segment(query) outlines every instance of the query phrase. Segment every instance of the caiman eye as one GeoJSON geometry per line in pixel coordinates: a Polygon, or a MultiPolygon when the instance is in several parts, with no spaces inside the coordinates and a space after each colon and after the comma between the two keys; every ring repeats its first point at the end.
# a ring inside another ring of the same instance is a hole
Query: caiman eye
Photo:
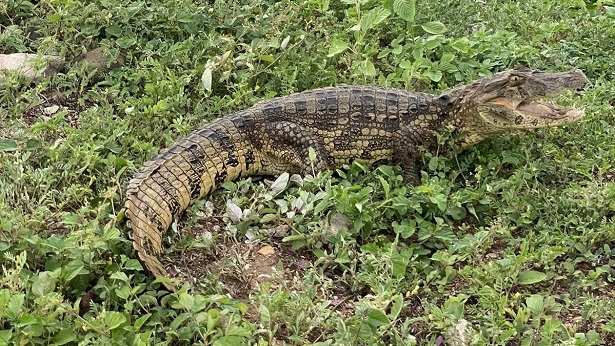
{"type": "Polygon", "coordinates": [[[522,77],[517,75],[514,75],[509,78],[508,83],[511,86],[517,86],[521,84],[525,81],[525,78],[522,77]]]}

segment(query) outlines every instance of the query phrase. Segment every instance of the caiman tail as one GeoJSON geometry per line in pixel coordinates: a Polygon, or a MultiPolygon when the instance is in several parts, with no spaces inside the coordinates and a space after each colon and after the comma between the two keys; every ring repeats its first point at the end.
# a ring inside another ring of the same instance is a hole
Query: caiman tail
{"type": "MultiPolygon", "coordinates": [[[[134,176],[127,185],[126,213],[134,248],[145,268],[157,277],[169,276],[157,256],[162,252],[162,241],[166,232],[175,218],[195,200],[200,198],[212,191],[223,182],[256,173],[260,170],[261,164],[250,149],[252,145],[246,142],[246,127],[250,127],[254,115],[244,111],[225,118],[218,119],[184,138],[146,163],[134,176]]],[[[165,282],[165,287],[174,292],[175,287],[165,282]]]]}

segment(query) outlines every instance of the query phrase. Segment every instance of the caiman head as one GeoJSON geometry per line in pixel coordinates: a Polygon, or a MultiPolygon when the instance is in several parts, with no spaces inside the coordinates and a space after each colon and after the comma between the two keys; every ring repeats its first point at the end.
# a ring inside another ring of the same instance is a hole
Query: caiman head
{"type": "Polygon", "coordinates": [[[573,108],[562,107],[544,100],[556,97],[567,91],[579,91],[587,84],[588,80],[582,71],[578,70],[556,73],[541,72],[524,68],[519,68],[498,73],[490,77],[482,78],[470,84],[456,88],[444,93],[452,103],[451,120],[459,135],[459,143],[464,146],[476,143],[495,133],[510,131],[518,129],[532,129],[546,127],[558,126],[579,120],[584,116],[584,111],[573,108]]]}

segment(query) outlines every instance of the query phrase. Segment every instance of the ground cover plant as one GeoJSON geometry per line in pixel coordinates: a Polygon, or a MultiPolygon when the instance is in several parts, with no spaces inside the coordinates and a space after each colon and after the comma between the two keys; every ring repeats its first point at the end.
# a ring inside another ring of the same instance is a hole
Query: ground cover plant
{"type": "Polygon", "coordinates": [[[57,54],[70,62],[60,73],[32,82],[16,73],[3,73],[0,88],[0,344],[50,344],[377,345],[615,345],[615,103],[615,6],[612,1],[547,1],[363,0],[247,1],[10,0],[0,3],[0,53],[57,54]],[[313,177],[285,176],[228,183],[211,197],[194,204],[174,226],[165,260],[179,277],[192,284],[171,295],[145,273],[132,252],[123,215],[124,184],[143,162],[204,122],[278,95],[335,84],[375,84],[433,93],[519,64],[550,71],[583,69],[593,84],[580,98],[565,96],[558,102],[586,109],[586,119],[567,127],[498,136],[469,149],[447,155],[437,152],[425,153],[421,186],[403,185],[400,170],[395,166],[365,167],[361,162],[313,177]],[[95,48],[104,64],[97,70],[88,69],[79,57],[95,48]]]}

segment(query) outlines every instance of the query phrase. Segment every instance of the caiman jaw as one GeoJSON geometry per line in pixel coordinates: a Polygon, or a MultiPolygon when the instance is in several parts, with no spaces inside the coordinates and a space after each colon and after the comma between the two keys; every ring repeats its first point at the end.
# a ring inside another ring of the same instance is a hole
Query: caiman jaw
{"type": "Polygon", "coordinates": [[[583,72],[579,70],[551,73],[532,70],[523,67],[501,72],[489,77],[485,77],[469,84],[448,90],[443,93],[453,106],[452,115],[452,122],[458,133],[457,142],[463,147],[477,143],[495,134],[523,129],[533,129],[564,125],[578,120],[584,116],[585,111],[553,104],[551,100],[566,92],[572,92],[584,89],[589,81],[583,72]]]}
{"type": "Polygon", "coordinates": [[[494,105],[502,106],[507,108],[514,113],[523,117],[532,118],[536,121],[541,122],[542,120],[547,127],[579,120],[584,116],[584,111],[569,107],[563,107],[552,103],[536,100],[525,100],[513,98],[496,98],[487,102],[488,103],[494,105]]]}

